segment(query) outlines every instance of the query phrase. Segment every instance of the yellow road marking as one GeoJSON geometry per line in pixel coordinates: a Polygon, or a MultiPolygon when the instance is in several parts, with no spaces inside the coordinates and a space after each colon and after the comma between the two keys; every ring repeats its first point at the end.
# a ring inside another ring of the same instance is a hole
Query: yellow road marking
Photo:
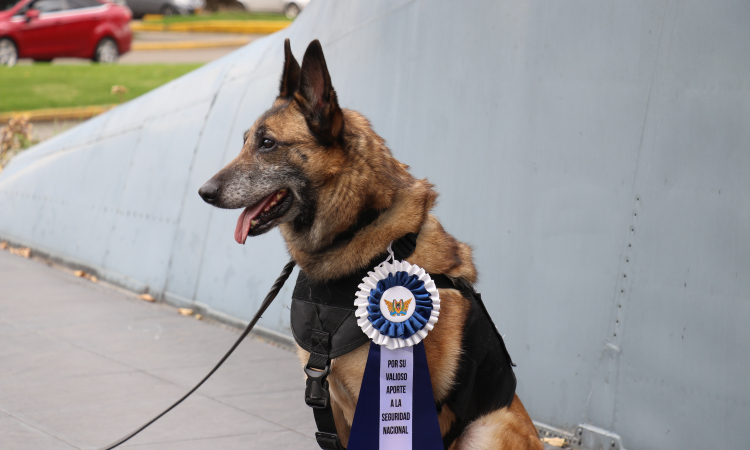
{"type": "Polygon", "coordinates": [[[181,22],[168,24],[158,23],[131,22],[130,27],[132,31],[168,31],[191,32],[217,32],[249,34],[270,34],[286,28],[292,22],[280,21],[254,21],[232,20],[207,20],[209,21],[181,22]]]}
{"type": "Polygon", "coordinates": [[[203,41],[194,41],[150,42],[136,42],[132,44],[131,49],[134,50],[171,50],[194,49],[206,48],[229,47],[243,46],[251,41],[248,39],[223,39],[225,40],[203,41]]]}

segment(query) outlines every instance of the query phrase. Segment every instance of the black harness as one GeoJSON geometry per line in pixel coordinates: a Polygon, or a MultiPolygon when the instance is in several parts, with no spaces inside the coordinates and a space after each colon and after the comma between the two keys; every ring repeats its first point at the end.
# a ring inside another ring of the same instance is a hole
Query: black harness
{"type": "MultiPolygon", "coordinates": [[[[320,282],[311,279],[301,269],[292,295],[291,316],[292,334],[299,345],[311,354],[305,369],[307,375],[305,403],[312,407],[318,429],[316,440],[323,450],[344,450],[337,435],[331,407],[327,378],[330,371],[331,359],[341,356],[367,343],[369,339],[357,324],[353,300],[359,285],[368,272],[387,258],[389,254],[385,253],[373,259],[365,269],[339,279],[320,282]]],[[[460,435],[468,424],[479,416],[509,405],[514,398],[516,383],[512,362],[502,338],[483,304],[481,297],[466,280],[450,278],[441,274],[429,274],[438,288],[456,289],[472,303],[461,340],[462,354],[453,390],[444,402],[435,404],[439,414],[445,404],[455,413],[457,419],[443,439],[445,450],[460,435]]],[[[392,247],[396,260],[403,260],[412,254],[416,246],[417,234],[409,234],[393,242],[392,247]]]]}

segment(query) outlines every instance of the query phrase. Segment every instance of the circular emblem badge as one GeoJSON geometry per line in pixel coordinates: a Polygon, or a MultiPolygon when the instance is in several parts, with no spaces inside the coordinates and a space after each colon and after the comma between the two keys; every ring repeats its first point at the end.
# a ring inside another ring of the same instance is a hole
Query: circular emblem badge
{"type": "Polygon", "coordinates": [[[396,261],[392,263],[384,262],[378,266],[364,278],[356,295],[355,304],[358,308],[355,313],[358,318],[358,324],[366,335],[379,345],[392,349],[415,345],[421,341],[434,326],[438,319],[440,307],[439,295],[435,284],[424,270],[405,261],[396,261]]]}
{"type": "Polygon", "coordinates": [[[396,323],[404,322],[412,316],[416,308],[416,304],[412,292],[408,289],[402,286],[395,286],[386,290],[382,295],[380,301],[380,311],[386,320],[396,323]]]}

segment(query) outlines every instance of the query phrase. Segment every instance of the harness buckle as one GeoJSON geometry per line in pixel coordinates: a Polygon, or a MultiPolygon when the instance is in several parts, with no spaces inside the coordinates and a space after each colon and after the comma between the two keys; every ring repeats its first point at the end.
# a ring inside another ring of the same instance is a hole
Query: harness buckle
{"type": "Polygon", "coordinates": [[[342,445],[337,434],[321,432],[316,432],[315,436],[317,442],[321,449],[330,450],[346,450],[342,445]]]}
{"type": "Polygon", "coordinates": [[[313,369],[308,364],[304,369],[307,376],[305,394],[305,403],[312,408],[318,408],[322,409],[327,408],[330,404],[330,395],[326,378],[330,372],[330,361],[322,371],[313,369]]]}

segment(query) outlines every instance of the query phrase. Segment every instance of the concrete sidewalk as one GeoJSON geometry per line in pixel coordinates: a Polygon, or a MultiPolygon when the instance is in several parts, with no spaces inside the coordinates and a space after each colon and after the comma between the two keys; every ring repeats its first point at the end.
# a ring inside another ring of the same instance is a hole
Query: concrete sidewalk
{"type": "MultiPolygon", "coordinates": [[[[173,308],[140,300],[135,295],[75,276],[71,272],[48,266],[43,262],[0,251],[0,449],[97,449],[122,437],[166,408],[203,377],[237,338],[239,331],[179,314],[173,308]]],[[[303,404],[304,380],[299,363],[292,351],[249,336],[218,372],[188,400],[120,448],[157,449],[317,449],[313,436],[315,428],[311,410],[303,404]]]]}

